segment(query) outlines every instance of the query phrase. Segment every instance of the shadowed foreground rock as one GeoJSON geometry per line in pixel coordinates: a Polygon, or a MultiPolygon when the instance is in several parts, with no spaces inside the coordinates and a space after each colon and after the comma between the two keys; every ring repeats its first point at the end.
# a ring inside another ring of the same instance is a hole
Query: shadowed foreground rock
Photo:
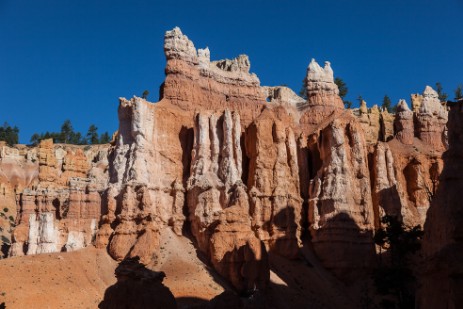
{"type": "Polygon", "coordinates": [[[171,309],[178,308],[174,297],[170,290],[162,284],[165,274],[161,272],[155,272],[148,269],[139,262],[139,257],[135,257],[122,261],[115,271],[117,283],[106,290],[103,301],[99,304],[98,308],[103,309],[141,309],[148,308],[171,309]]]}
{"type": "Polygon", "coordinates": [[[425,256],[424,267],[422,271],[421,286],[417,300],[418,308],[461,308],[463,301],[463,268],[462,264],[463,258],[463,209],[461,201],[461,192],[463,192],[463,99],[458,102],[451,103],[448,126],[449,130],[449,149],[444,154],[445,167],[441,175],[441,180],[436,195],[428,212],[428,216],[424,227],[423,252],[425,256]]]}

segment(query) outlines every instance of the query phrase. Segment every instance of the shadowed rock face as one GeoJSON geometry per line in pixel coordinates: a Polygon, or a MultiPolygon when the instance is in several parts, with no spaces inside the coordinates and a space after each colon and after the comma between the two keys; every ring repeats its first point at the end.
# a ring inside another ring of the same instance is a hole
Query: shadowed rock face
{"type": "Polygon", "coordinates": [[[463,300],[462,296],[463,286],[463,268],[459,261],[463,261],[463,231],[462,227],[463,211],[461,203],[461,193],[463,189],[463,167],[462,163],[463,151],[463,102],[461,101],[451,104],[448,123],[449,133],[449,148],[443,155],[445,165],[441,175],[438,190],[429,210],[424,228],[423,251],[425,257],[421,280],[422,285],[417,299],[419,308],[459,308],[463,300]]]}
{"type": "Polygon", "coordinates": [[[345,110],[328,61],[322,69],[314,60],[308,65],[306,79],[307,101],[285,87],[262,87],[256,75],[250,72],[251,62],[245,54],[232,59],[212,61],[209,49],[199,49],[177,27],[165,34],[166,78],[160,90],[160,101],[154,104],[140,98],[120,99],[118,114],[119,128],[111,145],[84,148],[68,145],[55,145],[46,140],[35,148],[2,146],[0,156],[0,199],[17,211],[10,255],[32,254],[82,248],[91,243],[107,250],[118,261],[137,256],[145,264],[156,263],[160,254],[160,231],[170,228],[178,235],[191,232],[199,250],[205,254],[217,272],[229,280],[237,291],[244,293],[267,286],[269,278],[268,251],[289,258],[298,258],[304,232],[309,232],[314,250],[323,265],[341,277],[349,279],[372,265],[374,257],[373,232],[379,225],[379,218],[385,214],[398,216],[408,225],[422,224],[438,184],[438,177],[443,166],[440,156],[446,145],[446,109],[438,101],[432,89],[427,87],[420,103],[410,111],[404,101],[400,103],[395,116],[376,107],[368,109],[365,101],[358,110],[345,110]]]}
{"type": "Polygon", "coordinates": [[[319,132],[314,147],[318,148],[321,164],[310,184],[309,193],[309,222],[315,251],[325,266],[335,271],[338,275],[343,276],[347,270],[367,268],[372,262],[374,249],[371,237],[374,229],[374,214],[370,188],[370,178],[368,166],[367,153],[361,127],[351,116],[335,119],[329,126],[319,132]],[[354,256],[361,256],[364,258],[355,260],[354,256]]]}

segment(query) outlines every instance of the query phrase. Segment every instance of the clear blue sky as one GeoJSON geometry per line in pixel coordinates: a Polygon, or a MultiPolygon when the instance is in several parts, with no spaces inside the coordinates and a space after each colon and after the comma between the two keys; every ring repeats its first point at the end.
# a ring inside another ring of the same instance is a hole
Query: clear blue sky
{"type": "Polygon", "coordinates": [[[409,99],[410,93],[422,92],[426,84],[433,85],[439,80],[452,98],[455,87],[463,81],[463,35],[462,31],[463,0],[359,0],[332,0],[278,1],[266,0],[204,1],[182,0],[171,1],[65,0],[0,0],[0,122],[6,121],[20,127],[20,141],[27,144],[33,132],[58,131],[64,119],[71,119],[75,129],[85,133],[92,122],[97,125],[100,131],[116,131],[118,98],[139,95],[146,89],[150,91],[149,100],[158,101],[158,89],[164,78],[163,36],[165,31],[177,26],[195,42],[196,48],[210,47],[212,59],[232,58],[243,52],[251,57],[251,71],[259,76],[262,85],[277,85],[286,84],[298,93],[311,57],[320,62],[330,60],[336,76],[343,78],[349,89],[348,99],[353,101],[361,94],[370,105],[380,103],[385,93],[390,96],[394,104],[401,98],[409,99]]]}

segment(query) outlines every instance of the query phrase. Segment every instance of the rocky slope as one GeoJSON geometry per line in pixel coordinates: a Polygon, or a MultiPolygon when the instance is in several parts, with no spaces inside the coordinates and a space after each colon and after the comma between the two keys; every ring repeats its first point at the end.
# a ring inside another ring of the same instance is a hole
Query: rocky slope
{"type": "Polygon", "coordinates": [[[119,99],[119,128],[111,145],[89,146],[55,145],[50,141],[42,141],[38,147],[2,146],[0,166],[0,200],[12,215],[14,223],[5,221],[5,248],[12,230],[9,256],[76,250],[92,244],[107,251],[117,261],[138,256],[143,264],[161,267],[165,248],[162,237],[167,229],[180,237],[191,236],[201,256],[241,294],[268,289],[271,281],[270,256],[280,256],[284,259],[303,259],[307,245],[324,267],[346,282],[368,271],[376,263],[373,236],[383,214],[397,216],[409,226],[423,224],[430,204],[436,192],[443,165],[441,157],[447,146],[447,109],[438,101],[436,91],[427,86],[422,96],[412,95],[413,111],[401,100],[395,115],[363,103],[358,110],[344,109],[330,63],[326,62],[323,68],[314,60],[309,63],[305,80],[307,101],[285,87],[262,87],[257,76],[250,72],[250,60],[243,54],[231,60],[211,61],[209,48],[199,49],[177,27],[165,34],[166,78],[160,90],[160,101],[154,104],[141,98],[119,99]],[[305,237],[311,240],[303,245],[305,237]]]}

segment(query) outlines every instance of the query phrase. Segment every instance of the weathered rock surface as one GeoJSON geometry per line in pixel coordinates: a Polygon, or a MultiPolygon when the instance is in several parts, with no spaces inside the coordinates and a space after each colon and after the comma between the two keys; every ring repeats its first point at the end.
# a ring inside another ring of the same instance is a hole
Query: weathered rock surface
{"type": "Polygon", "coordinates": [[[394,129],[396,133],[396,138],[404,144],[411,145],[414,141],[413,112],[409,108],[405,100],[400,100],[397,106],[396,112],[396,116],[394,122],[394,129]]]}
{"type": "Polygon", "coordinates": [[[369,144],[376,144],[379,140],[383,140],[381,137],[381,115],[378,106],[374,105],[369,111],[366,103],[363,99],[360,103],[360,106],[358,115],[365,137],[366,142],[369,144]]]}
{"type": "Polygon", "coordinates": [[[463,103],[461,100],[450,105],[450,109],[448,125],[449,131],[449,148],[444,154],[445,165],[440,178],[439,187],[428,213],[424,228],[423,251],[425,258],[422,271],[421,286],[417,299],[419,308],[457,308],[461,306],[463,300],[462,296],[463,286],[463,267],[459,261],[463,261],[463,232],[462,225],[463,213],[461,205],[461,194],[463,187],[462,173],[463,169],[462,161],[463,155],[463,103]]]}
{"type": "Polygon", "coordinates": [[[330,62],[326,61],[324,68],[321,68],[319,64],[313,58],[307,69],[306,77],[304,81],[307,95],[307,103],[301,106],[302,111],[307,109],[310,110],[302,116],[301,123],[303,125],[318,125],[328,117],[333,115],[338,112],[342,111],[344,107],[342,100],[339,96],[339,91],[337,86],[334,82],[334,74],[330,62]]]}
{"type": "Polygon", "coordinates": [[[372,236],[374,229],[374,217],[366,146],[361,127],[354,117],[347,115],[334,121],[318,132],[317,136],[310,137],[308,144],[315,143],[312,149],[316,147],[319,164],[319,168],[314,171],[315,175],[310,181],[309,194],[309,206],[308,213],[313,245],[316,253],[326,267],[336,272],[339,276],[352,275],[351,271],[370,267],[374,256],[374,248],[372,240],[372,236]],[[355,259],[354,256],[362,256],[362,259],[355,259]]]}
{"type": "Polygon", "coordinates": [[[439,150],[445,150],[447,142],[447,132],[446,125],[448,116],[447,115],[448,113],[445,107],[443,106],[438,98],[437,92],[427,85],[423,93],[423,99],[416,117],[416,126],[415,128],[416,134],[420,140],[429,145],[434,149],[439,150]]]}
{"type": "MultiPolygon", "coordinates": [[[[374,208],[378,218],[380,218],[385,215],[396,216],[408,226],[414,226],[419,225],[423,226],[430,203],[437,189],[439,181],[439,176],[442,170],[443,166],[442,160],[439,153],[423,150],[427,147],[415,139],[414,145],[407,146],[396,139],[387,143],[379,143],[372,154],[372,189],[374,208]]],[[[379,226],[379,222],[375,223],[379,226]]]]}
{"type": "Polygon", "coordinates": [[[276,113],[266,109],[246,131],[246,153],[249,160],[248,184],[251,206],[251,214],[253,222],[253,228],[260,239],[264,241],[269,249],[287,257],[296,257],[300,245],[302,206],[303,201],[300,195],[299,173],[298,168],[298,153],[295,134],[291,128],[286,126],[282,113],[276,113]]]}
{"type": "Polygon", "coordinates": [[[27,148],[20,146],[13,148],[4,146],[0,168],[4,177],[5,187],[4,195],[6,200],[3,208],[9,208],[15,227],[11,235],[11,246],[9,250],[9,256],[16,256],[64,251],[70,251],[82,248],[92,243],[98,228],[101,210],[101,202],[100,193],[107,185],[107,165],[106,152],[107,146],[102,145],[88,148],[70,145],[54,145],[52,140],[44,140],[35,148],[27,148]]]}
{"type": "Polygon", "coordinates": [[[166,77],[162,91],[162,98],[169,100],[172,104],[178,106],[184,110],[192,112],[196,110],[211,110],[218,111],[226,109],[239,110],[243,124],[247,126],[253,118],[259,114],[265,102],[266,94],[260,86],[260,82],[255,74],[249,73],[250,67],[250,62],[247,56],[243,55],[231,60],[211,61],[209,49],[200,49],[196,51],[192,42],[178,28],[166,32],[164,48],[167,60],[166,71],[166,77]]]}
{"type": "MultiPolygon", "coordinates": [[[[328,61],[322,69],[314,60],[309,64],[305,81],[308,100],[302,99],[287,87],[261,87],[258,77],[250,71],[250,60],[245,54],[231,60],[211,61],[209,48],[199,50],[177,27],[165,34],[166,78],[160,90],[160,101],[153,104],[141,98],[119,99],[119,128],[112,145],[85,147],[55,144],[45,140],[37,148],[0,146],[0,201],[15,214],[10,256],[79,249],[92,243],[101,248],[107,248],[110,255],[118,261],[138,256],[143,264],[157,264],[162,256],[161,234],[171,228],[179,237],[191,234],[199,251],[205,255],[217,273],[226,278],[238,292],[245,294],[268,286],[270,274],[268,254],[293,259],[300,258],[304,232],[311,232],[310,246],[324,267],[346,280],[359,277],[373,265],[375,249],[372,237],[381,217],[386,214],[399,217],[407,225],[423,224],[430,204],[435,194],[443,165],[441,155],[447,145],[446,128],[447,112],[432,89],[427,87],[422,97],[412,99],[413,111],[401,100],[395,115],[363,103],[358,110],[345,110],[328,61]]],[[[1,216],[0,226],[13,227],[1,216]]]]}

